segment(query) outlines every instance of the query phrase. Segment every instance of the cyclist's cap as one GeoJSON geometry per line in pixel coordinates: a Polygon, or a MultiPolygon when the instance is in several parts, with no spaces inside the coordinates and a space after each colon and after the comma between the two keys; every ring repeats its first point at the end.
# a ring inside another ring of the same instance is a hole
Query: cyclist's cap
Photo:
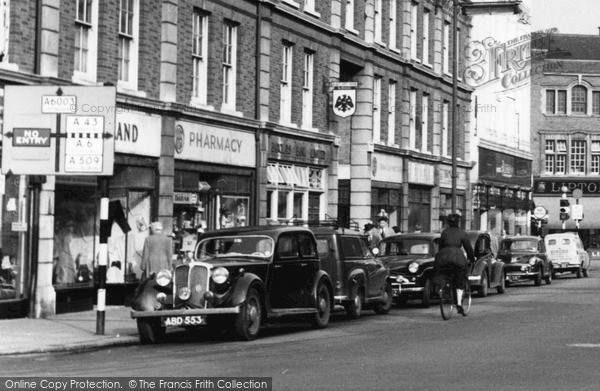
{"type": "Polygon", "coordinates": [[[447,224],[451,226],[458,226],[460,222],[461,218],[461,216],[460,215],[456,213],[451,213],[453,214],[449,214],[446,218],[447,224]]]}

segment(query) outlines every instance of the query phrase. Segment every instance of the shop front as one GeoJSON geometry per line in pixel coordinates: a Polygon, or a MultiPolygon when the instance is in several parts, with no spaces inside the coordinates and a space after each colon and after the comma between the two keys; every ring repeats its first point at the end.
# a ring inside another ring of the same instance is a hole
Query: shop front
{"type": "Polygon", "coordinates": [[[433,164],[412,161],[408,161],[407,167],[408,175],[408,205],[407,228],[408,232],[415,232],[418,223],[420,225],[423,232],[429,232],[433,229],[436,230],[436,227],[432,227],[432,202],[434,195],[435,178],[434,174],[435,168],[433,164]]]}
{"type": "MultiPolygon", "coordinates": [[[[149,235],[148,228],[154,214],[157,159],[160,155],[161,117],[138,112],[119,112],[117,114],[117,126],[115,130],[115,163],[112,177],[108,180],[110,201],[114,208],[120,208],[124,219],[131,230],[125,233],[119,224],[113,223],[108,245],[107,304],[122,304],[127,302],[141,277],[140,263],[144,240],[149,235]]],[[[98,257],[99,229],[99,205],[98,178],[91,176],[57,176],[55,188],[54,241],[54,266],[53,283],[56,294],[56,313],[70,312],[92,308],[94,298],[98,257]]]]}
{"type": "Polygon", "coordinates": [[[174,252],[180,259],[187,256],[193,251],[198,235],[203,232],[218,229],[251,225],[255,219],[254,200],[256,177],[256,153],[255,132],[249,131],[235,130],[209,124],[184,121],[176,121],[175,126],[175,154],[173,214],[174,252]]]}
{"type": "Polygon", "coordinates": [[[582,239],[585,248],[592,247],[600,247],[600,221],[595,217],[600,215],[600,179],[578,178],[567,178],[563,179],[551,178],[536,178],[534,181],[534,187],[533,200],[536,207],[543,206],[548,212],[547,224],[544,224],[540,233],[544,235],[550,233],[562,232],[563,221],[561,220],[559,211],[562,194],[562,187],[565,186],[568,190],[566,194],[570,205],[569,219],[564,221],[565,231],[577,231],[582,239]],[[579,204],[583,209],[583,218],[577,221],[573,219],[573,205],[579,204]],[[575,199],[572,192],[576,189],[582,190],[582,197],[575,199]]]}
{"type": "Polygon", "coordinates": [[[396,155],[374,152],[371,158],[371,219],[375,222],[378,216],[387,216],[389,227],[401,227],[402,219],[402,207],[403,161],[401,157],[396,155]]]}
{"type": "Polygon", "coordinates": [[[267,171],[267,221],[288,224],[309,224],[325,219],[328,205],[327,197],[329,170],[333,154],[333,144],[324,141],[314,140],[310,141],[283,136],[270,135],[269,139],[267,171]]]}
{"type": "Polygon", "coordinates": [[[488,231],[494,235],[514,235],[519,234],[524,235],[530,233],[529,213],[531,208],[531,177],[532,161],[526,159],[479,147],[479,162],[478,181],[472,186],[474,217],[474,228],[488,231]]]}
{"type": "MultiPolygon", "coordinates": [[[[452,211],[452,166],[439,165],[438,168],[439,186],[440,198],[439,221],[437,230],[442,230],[445,226],[445,219],[452,211]]],[[[456,208],[458,212],[462,217],[461,224],[463,228],[466,228],[467,215],[466,200],[466,191],[468,187],[467,172],[466,168],[457,167],[456,192],[456,208]]]]}

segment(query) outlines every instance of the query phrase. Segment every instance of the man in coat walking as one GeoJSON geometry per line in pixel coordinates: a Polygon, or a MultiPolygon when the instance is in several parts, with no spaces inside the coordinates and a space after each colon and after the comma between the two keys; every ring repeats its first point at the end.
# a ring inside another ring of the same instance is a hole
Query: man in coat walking
{"type": "Polygon", "coordinates": [[[163,225],[159,222],[155,222],[150,225],[151,235],[146,238],[144,244],[141,264],[141,268],[143,277],[151,277],[160,270],[165,269],[171,270],[172,266],[172,239],[163,234],[163,225]]]}

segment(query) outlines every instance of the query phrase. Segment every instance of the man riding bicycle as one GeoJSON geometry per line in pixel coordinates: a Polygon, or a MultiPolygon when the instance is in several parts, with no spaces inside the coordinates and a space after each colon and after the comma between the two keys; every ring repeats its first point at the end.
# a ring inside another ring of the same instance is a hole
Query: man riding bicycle
{"type": "Polygon", "coordinates": [[[457,308],[458,313],[465,315],[462,305],[462,298],[468,282],[468,272],[469,262],[475,263],[475,259],[474,252],[467,233],[459,227],[461,216],[455,213],[447,216],[446,220],[448,227],[443,230],[441,234],[438,253],[435,255],[434,266],[434,281],[436,281],[438,287],[442,285],[441,281],[451,275],[453,276],[453,284],[456,288],[457,308]],[[462,247],[466,251],[469,261],[467,261],[463,252],[462,247]]]}

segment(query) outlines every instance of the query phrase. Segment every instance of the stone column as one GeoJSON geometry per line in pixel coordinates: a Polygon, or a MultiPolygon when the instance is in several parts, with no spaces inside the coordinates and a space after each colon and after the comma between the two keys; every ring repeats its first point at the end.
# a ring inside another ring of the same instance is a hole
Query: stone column
{"type": "Polygon", "coordinates": [[[161,50],[160,59],[161,63],[160,78],[160,100],[168,102],[176,102],[177,66],[177,42],[178,4],[178,0],[164,0],[162,6],[161,35],[161,50]]]}
{"type": "Polygon", "coordinates": [[[41,42],[40,75],[48,77],[58,77],[58,60],[59,46],[60,4],[61,0],[42,0],[41,35],[41,42]]]}
{"type": "Polygon", "coordinates": [[[38,256],[36,290],[34,313],[35,318],[43,318],[55,314],[56,302],[56,293],[52,283],[53,270],[54,222],[54,206],[55,176],[46,176],[46,183],[42,184],[39,199],[39,227],[38,250],[38,256]]]}
{"type": "Polygon", "coordinates": [[[166,234],[171,234],[173,226],[173,205],[174,183],[174,137],[175,119],[171,117],[163,117],[162,121],[161,144],[161,154],[158,163],[158,201],[157,216],[159,221],[163,224],[166,234]]]}

